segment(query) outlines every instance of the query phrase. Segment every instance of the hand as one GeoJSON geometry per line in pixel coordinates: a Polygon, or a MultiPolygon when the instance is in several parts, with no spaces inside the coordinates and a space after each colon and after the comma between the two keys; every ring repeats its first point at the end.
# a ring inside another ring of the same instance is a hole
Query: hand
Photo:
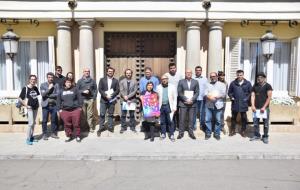
{"type": "Polygon", "coordinates": [[[60,113],[63,111],[60,109],[59,112],[60,113]]]}
{"type": "Polygon", "coordinates": [[[89,92],[89,90],[84,90],[83,93],[88,94],[89,92]]]}
{"type": "Polygon", "coordinates": [[[176,109],[172,109],[172,112],[176,112],[178,110],[176,109]]]}
{"type": "Polygon", "coordinates": [[[106,96],[107,100],[111,100],[111,96],[106,96]]]}
{"type": "Polygon", "coordinates": [[[231,101],[234,101],[236,99],[233,97],[232,96],[231,101]]]}
{"type": "Polygon", "coordinates": [[[265,112],[265,108],[263,106],[260,110],[261,113],[264,113],[265,112]]]}
{"type": "Polygon", "coordinates": [[[124,100],[127,101],[128,100],[128,96],[124,96],[124,100]]]}
{"type": "Polygon", "coordinates": [[[256,112],[256,110],[255,106],[251,106],[252,111],[255,112],[256,112]]]}

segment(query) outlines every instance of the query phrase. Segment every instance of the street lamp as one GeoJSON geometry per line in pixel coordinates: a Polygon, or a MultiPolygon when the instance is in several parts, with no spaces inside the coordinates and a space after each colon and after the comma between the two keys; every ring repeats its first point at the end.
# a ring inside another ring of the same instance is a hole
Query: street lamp
{"type": "Polygon", "coordinates": [[[270,58],[274,53],[275,47],[275,43],[277,39],[275,35],[274,34],[273,35],[271,30],[267,30],[265,34],[260,38],[260,40],[262,44],[262,48],[263,54],[267,59],[268,61],[270,58]]]}
{"type": "Polygon", "coordinates": [[[2,39],[4,47],[5,53],[9,56],[12,61],[14,56],[17,53],[18,47],[19,36],[14,33],[12,29],[8,29],[6,33],[2,35],[1,39],[2,39]]]}

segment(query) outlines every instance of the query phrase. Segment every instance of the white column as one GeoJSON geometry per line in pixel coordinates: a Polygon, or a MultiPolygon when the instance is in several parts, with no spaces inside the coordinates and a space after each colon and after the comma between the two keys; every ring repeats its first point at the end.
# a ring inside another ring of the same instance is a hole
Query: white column
{"type": "Polygon", "coordinates": [[[273,73],[274,61],[272,57],[271,58],[267,60],[267,71],[266,73],[267,77],[267,81],[272,87],[273,85],[273,73]]]}
{"type": "Polygon", "coordinates": [[[93,38],[93,31],[94,21],[90,20],[83,20],[85,21],[80,21],[78,22],[80,26],[79,27],[79,49],[80,53],[79,58],[80,67],[80,71],[81,73],[84,68],[89,68],[90,70],[91,77],[95,78],[93,77],[95,76],[94,69],[94,57],[93,38]]]}
{"type": "Polygon", "coordinates": [[[68,72],[73,72],[72,60],[71,51],[71,23],[66,21],[57,21],[57,65],[61,66],[63,70],[64,75],[65,74],[68,72]]]}
{"type": "Polygon", "coordinates": [[[194,70],[195,67],[199,65],[200,65],[200,31],[201,21],[197,20],[186,20],[186,28],[187,32],[186,49],[186,69],[190,69],[194,70]]]}
{"type": "Polygon", "coordinates": [[[214,21],[209,23],[209,39],[208,58],[208,73],[222,71],[223,69],[223,65],[222,67],[223,62],[222,57],[222,36],[223,22],[219,21],[214,21]]]}

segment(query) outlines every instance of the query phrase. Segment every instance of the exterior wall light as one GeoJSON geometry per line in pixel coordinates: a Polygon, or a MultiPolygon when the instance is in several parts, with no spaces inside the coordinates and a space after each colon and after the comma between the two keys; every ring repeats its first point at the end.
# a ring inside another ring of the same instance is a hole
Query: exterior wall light
{"type": "Polygon", "coordinates": [[[265,34],[260,38],[261,44],[262,42],[262,47],[263,55],[269,60],[274,53],[275,49],[275,43],[277,39],[275,35],[274,34],[273,35],[271,30],[267,30],[265,34]]]}
{"type": "Polygon", "coordinates": [[[14,56],[17,54],[18,48],[18,43],[19,39],[20,39],[18,35],[14,33],[12,29],[8,29],[6,33],[2,35],[1,39],[2,39],[4,47],[5,52],[10,58],[13,61],[14,56]]]}

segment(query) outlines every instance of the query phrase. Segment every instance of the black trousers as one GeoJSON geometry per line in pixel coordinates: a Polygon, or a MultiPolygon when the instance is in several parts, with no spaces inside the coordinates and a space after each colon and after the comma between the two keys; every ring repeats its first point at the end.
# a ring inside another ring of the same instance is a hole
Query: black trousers
{"type": "Polygon", "coordinates": [[[235,131],[236,127],[236,119],[239,112],[241,116],[242,130],[243,131],[247,130],[246,129],[247,123],[247,116],[246,112],[240,112],[232,111],[231,124],[231,131],[235,131]]]}
{"type": "Polygon", "coordinates": [[[187,120],[188,122],[188,131],[189,133],[193,133],[194,123],[194,119],[196,112],[196,107],[180,107],[179,110],[179,134],[183,134],[185,130],[186,122],[187,120]]]}

